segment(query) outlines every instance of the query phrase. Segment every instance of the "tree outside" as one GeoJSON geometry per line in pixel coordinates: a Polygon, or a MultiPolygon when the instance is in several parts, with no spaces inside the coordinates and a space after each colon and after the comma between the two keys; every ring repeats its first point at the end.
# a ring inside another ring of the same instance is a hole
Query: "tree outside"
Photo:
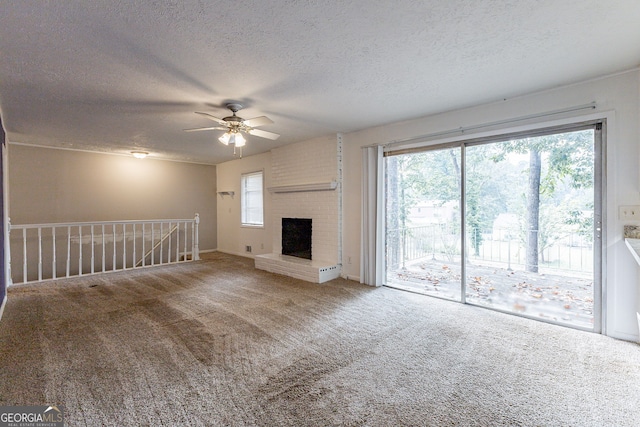
{"type": "MultiPolygon", "coordinates": [[[[592,322],[593,305],[593,238],[594,140],[593,129],[465,147],[465,217],[467,258],[466,298],[485,305],[504,305],[509,311],[525,311],[550,299],[552,305],[561,303],[562,310],[552,313],[560,322],[577,317],[580,322],[592,322]],[[496,295],[498,277],[507,277],[502,296],[496,295]],[[516,294],[524,288],[527,298],[506,298],[506,294],[516,294]],[[523,301],[534,298],[533,305],[523,301]],[[553,284],[545,293],[545,284],[553,284]],[[568,312],[575,308],[579,313],[568,312]]],[[[460,198],[462,160],[460,147],[387,157],[387,243],[388,281],[427,287],[430,293],[454,299],[460,298],[461,233],[460,198]]]]}

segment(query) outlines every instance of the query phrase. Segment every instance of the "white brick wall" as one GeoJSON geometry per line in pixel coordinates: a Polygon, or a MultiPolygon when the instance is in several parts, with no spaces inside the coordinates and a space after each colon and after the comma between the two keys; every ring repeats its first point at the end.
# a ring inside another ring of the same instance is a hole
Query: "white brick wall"
{"type": "MultiPolygon", "coordinates": [[[[281,253],[281,241],[282,237],[281,222],[283,217],[312,219],[312,258],[339,264],[339,193],[336,189],[329,191],[315,191],[284,193],[274,193],[272,197],[273,219],[273,253],[281,253]]],[[[334,181],[338,178],[337,160],[337,141],[333,138],[328,139],[319,139],[283,147],[272,150],[272,183],[273,187],[334,181]]]]}
{"type": "Polygon", "coordinates": [[[325,263],[275,254],[265,254],[255,256],[255,266],[259,269],[304,280],[315,283],[322,283],[339,277],[341,268],[337,265],[326,265],[325,263]]]}
{"type": "Polygon", "coordinates": [[[272,150],[272,163],[273,185],[277,186],[331,181],[337,179],[337,144],[334,138],[323,138],[286,146],[272,150]]]}

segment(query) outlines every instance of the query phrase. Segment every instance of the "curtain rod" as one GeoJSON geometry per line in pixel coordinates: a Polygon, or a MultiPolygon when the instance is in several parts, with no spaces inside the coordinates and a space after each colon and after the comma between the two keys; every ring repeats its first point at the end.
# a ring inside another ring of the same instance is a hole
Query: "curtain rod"
{"type": "Polygon", "coordinates": [[[368,147],[384,145],[385,146],[430,139],[435,137],[439,137],[458,133],[463,134],[468,131],[486,128],[506,124],[514,123],[527,120],[551,116],[588,109],[595,109],[597,105],[595,101],[590,103],[542,113],[535,114],[497,121],[465,127],[461,127],[454,129],[402,139],[389,141],[381,144],[373,144],[368,147]]]}

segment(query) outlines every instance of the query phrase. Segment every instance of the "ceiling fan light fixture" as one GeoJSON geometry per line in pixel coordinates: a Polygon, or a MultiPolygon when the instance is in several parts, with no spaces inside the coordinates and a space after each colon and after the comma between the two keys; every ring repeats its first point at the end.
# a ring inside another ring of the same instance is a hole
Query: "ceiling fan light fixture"
{"type": "Polygon", "coordinates": [[[246,140],[240,132],[231,130],[231,131],[225,133],[217,139],[225,145],[234,145],[237,147],[242,147],[246,145],[246,140]]]}
{"type": "Polygon", "coordinates": [[[235,144],[236,147],[242,147],[246,145],[246,140],[241,133],[234,133],[236,134],[232,135],[232,139],[235,144]]]}
{"type": "Polygon", "coordinates": [[[272,120],[265,116],[256,117],[246,120],[236,115],[236,112],[242,109],[242,105],[234,103],[228,103],[227,108],[232,111],[233,115],[222,118],[219,118],[203,112],[195,112],[215,122],[219,125],[213,126],[189,129],[185,129],[186,132],[217,130],[227,130],[217,139],[223,144],[227,146],[234,146],[234,155],[237,148],[241,148],[245,146],[247,141],[243,134],[244,133],[259,137],[274,140],[281,135],[255,128],[265,125],[273,124],[272,120]]]}
{"type": "Polygon", "coordinates": [[[228,131],[218,138],[219,141],[225,145],[229,145],[230,139],[231,139],[231,135],[228,131]]]}

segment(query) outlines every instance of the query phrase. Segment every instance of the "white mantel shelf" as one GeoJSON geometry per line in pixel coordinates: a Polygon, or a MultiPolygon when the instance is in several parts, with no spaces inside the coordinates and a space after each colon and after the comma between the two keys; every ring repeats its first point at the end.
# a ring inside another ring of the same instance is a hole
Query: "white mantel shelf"
{"type": "Polygon", "coordinates": [[[638,264],[640,264],[640,239],[632,238],[625,238],[625,242],[631,253],[638,264]]]}
{"type": "Polygon", "coordinates": [[[337,181],[328,181],[330,182],[309,183],[303,184],[289,185],[268,187],[268,190],[273,193],[285,193],[298,192],[321,191],[331,191],[337,188],[337,181]]]}

